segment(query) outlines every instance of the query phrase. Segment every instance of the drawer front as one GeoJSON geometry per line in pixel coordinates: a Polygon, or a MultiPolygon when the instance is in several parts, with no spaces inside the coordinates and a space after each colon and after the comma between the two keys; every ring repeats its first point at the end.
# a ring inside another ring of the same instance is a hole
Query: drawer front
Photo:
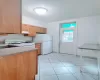
{"type": "Polygon", "coordinates": [[[40,43],[36,43],[35,46],[40,48],[41,46],[41,44],[40,43]]]}
{"type": "Polygon", "coordinates": [[[41,43],[36,43],[35,46],[35,48],[38,48],[38,53],[40,56],[41,52],[41,43]]]}
{"type": "Polygon", "coordinates": [[[40,45],[37,45],[34,47],[39,48],[40,48],[40,45]]]}

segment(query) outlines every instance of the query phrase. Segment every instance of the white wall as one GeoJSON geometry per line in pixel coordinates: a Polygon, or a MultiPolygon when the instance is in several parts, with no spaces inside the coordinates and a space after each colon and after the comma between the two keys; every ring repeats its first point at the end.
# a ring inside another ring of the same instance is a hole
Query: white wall
{"type": "Polygon", "coordinates": [[[58,52],[59,50],[59,23],[57,22],[52,22],[54,23],[49,23],[47,27],[47,30],[48,34],[52,35],[53,39],[53,50],[54,52],[58,52]]]}
{"type": "Polygon", "coordinates": [[[46,23],[45,23],[41,21],[36,20],[36,19],[25,16],[22,16],[22,23],[25,24],[36,25],[34,26],[46,27],[46,23]]]}
{"type": "Polygon", "coordinates": [[[96,21],[98,26],[97,30],[98,32],[98,41],[100,45],[100,17],[99,20],[96,21]]]}
{"type": "Polygon", "coordinates": [[[100,29],[100,16],[94,16],[92,17],[87,17],[75,19],[69,20],[60,21],[49,23],[48,24],[48,28],[47,26],[48,30],[48,34],[49,34],[53,36],[53,50],[54,52],[58,52],[59,50],[59,25],[60,23],[64,23],[76,21],[78,29],[78,42],[77,46],[79,46],[85,43],[97,43],[98,41],[98,36],[100,33],[100,30],[99,32],[98,34],[98,29],[99,31],[100,29]],[[97,28],[99,27],[99,29],[97,28]]]}

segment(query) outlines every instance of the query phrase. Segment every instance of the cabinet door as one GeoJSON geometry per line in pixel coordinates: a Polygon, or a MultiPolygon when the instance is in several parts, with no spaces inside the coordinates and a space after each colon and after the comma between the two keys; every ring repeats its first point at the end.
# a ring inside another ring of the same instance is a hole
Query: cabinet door
{"type": "Polygon", "coordinates": [[[47,30],[45,29],[47,28],[44,28],[40,27],[40,33],[44,33],[45,34],[47,30]]]}
{"type": "Polygon", "coordinates": [[[29,33],[29,26],[26,24],[22,24],[22,31],[28,31],[29,33]]]}
{"type": "Polygon", "coordinates": [[[16,55],[17,61],[17,80],[35,80],[35,76],[37,73],[38,61],[37,50],[32,51],[26,52],[19,54],[16,55]]]}
{"type": "Polygon", "coordinates": [[[46,35],[47,32],[47,29],[45,28],[44,27],[43,31],[46,35]]]}
{"type": "Polygon", "coordinates": [[[27,36],[35,36],[36,35],[36,31],[35,27],[32,26],[27,24],[22,24],[22,31],[26,31],[29,32],[27,36]]]}
{"type": "Polygon", "coordinates": [[[28,80],[35,80],[35,75],[37,74],[38,70],[38,59],[37,50],[33,51],[35,52],[31,51],[28,55],[27,53],[28,59],[27,58],[28,62],[28,67],[29,65],[28,70],[28,80]]]}
{"type": "Polygon", "coordinates": [[[36,32],[39,33],[40,33],[40,29],[41,31],[40,27],[36,27],[36,32]]]}
{"type": "Polygon", "coordinates": [[[0,80],[17,80],[17,71],[16,60],[15,56],[6,56],[8,57],[1,58],[0,61],[0,80]]]}
{"type": "Polygon", "coordinates": [[[28,55],[27,57],[28,52],[26,53],[27,52],[21,54],[17,54],[16,56],[17,60],[17,80],[28,80],[28,65],[29,67],[28,62],[28,55]]]}
{"type": "Polygon", "coordinates": [[[5,64],[4,59],[3,57],[0,57],[0,80],[7,80],[7,77],[5,71],[4,71],[6,66],[4,67],[5,64]],[[5,75],[4,76],[4,74],[5,74],[5,75]]]}
{"type": "Polygon", "coordinates": [[[40,28],[40,33],[44,33],[43,30],[43,28],[40,28]]]}
{"type": "Polygon", "coordinates": [[[19,0],[0,0],[0,33],[20,33],[21,31],[21,1],[19,0]]]}
{"type": "Polygon", "coordinates": [[[17,58],[17,74],[18,78],[16,79],[21,80],[35,80],[35,76],[37,73],[37,69],[38,65],[37,61],[38,61],[37,55],[37,51],[29,51],[31,52],[26,52],[22,54],[20,54],[16,56],[17,58]]]}
{"type": "Polygon", "coordinates": [[[46,28],[41,27],[41,33],[42,33],[46,34],[47,30],[46,28]]]}
{"type": "Polygon", "coordinates": [[[36,35],[36,31],[34,27],[30,26],[29,27],[29,36],[35,36],[36,35]]]}

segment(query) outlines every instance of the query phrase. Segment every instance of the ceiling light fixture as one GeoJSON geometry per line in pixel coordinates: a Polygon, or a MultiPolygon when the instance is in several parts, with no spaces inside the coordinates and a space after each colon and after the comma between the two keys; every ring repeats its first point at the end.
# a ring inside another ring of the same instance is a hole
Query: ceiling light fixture
{"type": "Polygon", "coordinates": [[[48,10],[44,8],[40,7],[38,7],[33,10],[39,15],[45,15],[46,14],[48,10]]]}

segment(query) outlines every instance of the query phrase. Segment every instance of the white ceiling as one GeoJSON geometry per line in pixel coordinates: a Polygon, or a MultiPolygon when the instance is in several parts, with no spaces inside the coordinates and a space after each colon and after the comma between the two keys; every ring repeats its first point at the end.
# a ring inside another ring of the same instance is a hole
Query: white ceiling
{"type": "Polygon", "coordinates": [[[22,12],[24,16],[28,16],[33,18],[39,20],[46,22],[51,22],[63,20],[69,19],[82,17],[93,16],[100,15],[100,0],[23,0],[22,3],[22,12]],[[48,11],[46,15],[44,15],[40,16],[36,14],[33,10],[33,9],[37,7],[43,7],[47,9],[48,9],[48,11]]]}

